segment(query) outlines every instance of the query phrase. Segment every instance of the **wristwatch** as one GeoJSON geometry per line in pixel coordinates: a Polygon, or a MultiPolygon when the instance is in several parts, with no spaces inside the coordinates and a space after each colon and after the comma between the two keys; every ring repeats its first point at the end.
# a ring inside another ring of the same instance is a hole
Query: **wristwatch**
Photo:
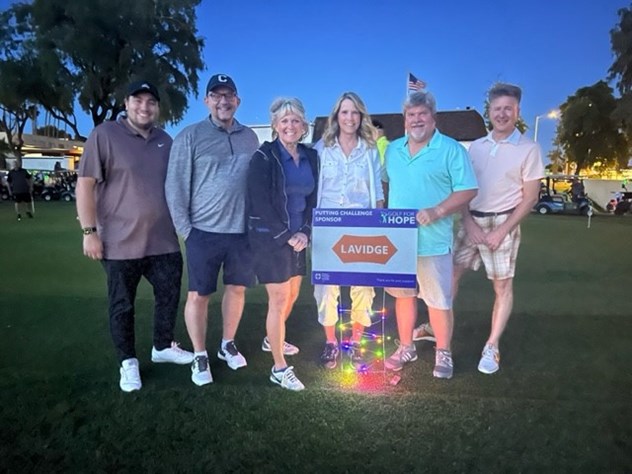
{"type": "Polygon", "coordinates": [[[83,235],[89,235],[97,232],[97,228],[95,227],[83,227],[82,230],[83,235]]]}

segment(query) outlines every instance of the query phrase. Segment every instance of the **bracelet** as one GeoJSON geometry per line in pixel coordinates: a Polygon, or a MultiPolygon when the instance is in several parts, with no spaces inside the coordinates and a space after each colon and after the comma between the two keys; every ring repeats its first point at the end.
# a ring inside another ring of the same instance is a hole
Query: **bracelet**
{"type": "Polygon", "coordinates": [[[82,230],[83,235],[89,235],[97,232],[97,228],[95,227],[83,227],[82,230]]]}

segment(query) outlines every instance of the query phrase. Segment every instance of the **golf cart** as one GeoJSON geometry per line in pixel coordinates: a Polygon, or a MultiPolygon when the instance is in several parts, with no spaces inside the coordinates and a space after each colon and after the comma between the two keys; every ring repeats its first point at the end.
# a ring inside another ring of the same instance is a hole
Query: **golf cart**
{"type": "Polygon", "coordinates": [[[588,215],[589,211],[592,207],[592,203],[585,193],[582,178],[574,175],[549,175],[542,179],[541,183],[539,200],[534,207],[535,211],[542,215],[549,214],[588,215]]]}

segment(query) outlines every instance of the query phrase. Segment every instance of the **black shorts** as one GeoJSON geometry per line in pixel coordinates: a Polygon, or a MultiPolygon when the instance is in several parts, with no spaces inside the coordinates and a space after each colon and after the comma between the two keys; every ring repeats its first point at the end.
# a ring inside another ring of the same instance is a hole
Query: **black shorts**
{"type": "Polygon", "coordinates": [[[269,246],[258,246],[253,248],[255,272],[259,283],[282,283],[287,281],[294,276],[302,276],[306,275],[306,249],[300,252],[296,252],[288,243],[280,247],[275,243],[269,246]]]}
{"type": "Polygon", "coordinates": [[[203,296],[209,295],[217,291],[217,284],[220,270],[223,270],[223,284],[251,287],[255,284],[255,279],[252,261],[252,255],[246,234],[234,234],[212,233],[193,228],[185,242],[188,277],[188,291],[195,291],[203,296]]]}
{"type": "Polygon", "coordinates": [[[13,196],[14,201],[19,203],[21,202],[25,203],[29,203],[32,201],[31,194],[29,193],[14,193],[13,196]]]}

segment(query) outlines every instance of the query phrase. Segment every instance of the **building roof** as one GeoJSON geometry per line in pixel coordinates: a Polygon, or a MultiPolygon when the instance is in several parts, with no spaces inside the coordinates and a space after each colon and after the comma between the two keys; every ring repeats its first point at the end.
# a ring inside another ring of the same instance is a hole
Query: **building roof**
{"type": "MultiPolygon", "coordinates": [[[[479,112],[473,109],[465,109],[467,110],[445,111],[439,111],[436,118],[437,128],[444,134],[460,142],[471,142],[486,135],[487,132],[483,118],[479,112]]],[[[404,135],[404,122],[402,113],[391,113],[389,114],[372,114],[372,119],[380,121],[383,125],[385,134],[389,140],[393,140],[404,135]]],[[[312,137],[312,142],[317,142],[322,136],[326,127],[327,117],[317,117],[314,122],[314,129],[312,137]]]]}

